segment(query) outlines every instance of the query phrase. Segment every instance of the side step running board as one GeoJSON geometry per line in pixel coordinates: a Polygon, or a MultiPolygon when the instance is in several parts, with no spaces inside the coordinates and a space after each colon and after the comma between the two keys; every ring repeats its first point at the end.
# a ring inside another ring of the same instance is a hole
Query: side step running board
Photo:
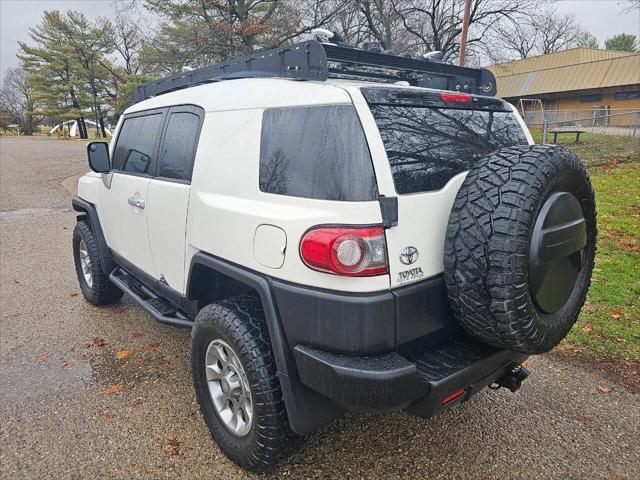
{"type": "Polygon", "coordinates": [[[192,328],[194,322],[185,315],[165,299],[159,296],[121,268],[117,267],[109,276],[110,280],[119,288],[135,300],[148,313],[161,323],[168,325],[185,328],[192,328]]]}

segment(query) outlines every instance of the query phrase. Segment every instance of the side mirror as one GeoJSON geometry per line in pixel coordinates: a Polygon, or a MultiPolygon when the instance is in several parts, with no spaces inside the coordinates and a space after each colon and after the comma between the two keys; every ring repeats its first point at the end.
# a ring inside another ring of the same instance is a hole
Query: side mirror
{"type": "Polygon", "coordinates": [[[92,170],[98,173],[105,173],[109,172],[111,168],[109,154],[108,143],[104,142],[90,142],[87,146],[87,152],[89,165],[92,170]]]}

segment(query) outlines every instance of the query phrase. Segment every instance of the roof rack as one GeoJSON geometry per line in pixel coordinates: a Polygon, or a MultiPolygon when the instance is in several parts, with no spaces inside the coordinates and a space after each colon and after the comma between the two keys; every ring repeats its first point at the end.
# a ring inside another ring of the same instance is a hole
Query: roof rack
{"type": "Polygon", "coordinates": [[[486,69],[476,69],[382,53],[378,53],[319,42],[315,40],[307,40],[289,46],[285,46],[249,55],[245,57],[178,74],[137,86],[133,93],[132,104],[161,94],[206,83],[238,78],[275,77],[302,80],[325,81],[330,78],[372,81],[391,83],[405,81],[414,86],[456,91],[491,96],[496,95],[496,84],[494,75],[486,69]]]}

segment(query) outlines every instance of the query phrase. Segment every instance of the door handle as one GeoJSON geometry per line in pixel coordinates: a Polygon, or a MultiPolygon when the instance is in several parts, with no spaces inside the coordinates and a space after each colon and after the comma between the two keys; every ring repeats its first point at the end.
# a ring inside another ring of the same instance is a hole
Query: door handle
{"type": "Polygon", "coordinates": [[[145,207],[145,200],[142,198],[134,196],[132,196],[128,198],[128,204],[135,207],[142,209],[146,208],[145,207]]]}

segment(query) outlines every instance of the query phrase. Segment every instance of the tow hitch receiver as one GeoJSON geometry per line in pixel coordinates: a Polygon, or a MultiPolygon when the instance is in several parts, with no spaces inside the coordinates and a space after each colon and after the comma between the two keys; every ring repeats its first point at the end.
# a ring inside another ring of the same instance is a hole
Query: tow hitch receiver
{"type": "Polygon", "coordinates": [[[506,388],[513,392],[517,391],[521,386],[522,382],[528,377],[530,373],[528,369],[522,365],[519,365],[510,372],[501,377],[495,382],[490,385],[490,388],[494,389],[498,389],[502,387],[506,388]]]}

